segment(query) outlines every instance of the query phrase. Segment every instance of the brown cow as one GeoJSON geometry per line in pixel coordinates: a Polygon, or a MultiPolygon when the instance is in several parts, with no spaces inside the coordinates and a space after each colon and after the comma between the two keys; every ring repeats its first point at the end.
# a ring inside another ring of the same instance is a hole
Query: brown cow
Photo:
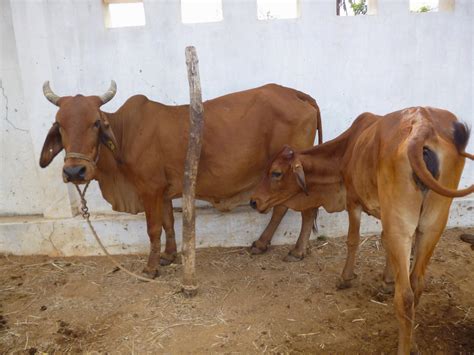
{"type": "MultiPolygon", "coordinates": [[[[182,193],[184,165],[189,129],[189,105],[169,106],[154,102],[141,95],[133,96],[115,113],[106,113],[100,110],[100,106],[112,99],[116,91],[115,81],[104,95],[86,97],[81,95],[60,97],[53,93],[47,81],[43,87],[44,94],[48,100],[59,107],[55,121],[46,138],[40,159],[40,166],[45,168],[64,147],[66,153],[63,171],[64,182],[83,183],[94,179],[98,181],[103,197],[110,203],[115,211],[134,213],[145,211],[148,233],[151,244],[148,262],[144,272],[151,277],[157,276],[160,260],[160,237],[163,226],[166,233],[166,250],[161,256],[161,264],[168,264],[174,260],[176,252],[172,199],[180,197],[182,193]],[[109,149],[101,149],[103,144],[109,149]]],[[[276,154],[283,144],[291,144],[300,149],[313,146],[317,128],[320,143],[322,138],[319,108],[313,98],[301,92],[273,84],[224,96],[204,102],[205,121],[202,150],[197,181],[196,198],[208,201],[221,211],[228,210],[247,199],[259,181],[269,159],[276,154]]],[[[256,243],[253,252],[265,252],[268,243],[287,210],[285,206],[277,206],[271,220],[260,238],[265,243],[256,243]]],[[[315,217],[315,210],[302,211],[303,220],[300,239],[307,239],[315,217]]],[[[297,246],[290,253],[289,259],[304,257],[304,251],[297,246]]]]}
{"type": "Polygon", "coordinates": [[[466,157],[474,158],[464,151],[469,137],[469,129],[460,123],[452,113],[440,109],[416,107],[395,112],[382,117],[368,113],[361,114],[348,130],[336,138],[322,145],[298,152],[286,146],[272,162],[267,173],[252,198],[251,205],[262,212],[281,204],[296,210],[306,210],[322,206],[329,212],[347,210],[349,215],[348,253],[339,288],[350,287],[354,274],[355,255],[360,241],[359,231],[361,211],[382,220],[383,230],[382,239],[387,255],[387,263],[383,277],[385,282],[392,285],[395,278],[395,293],[394,302],[400,327],[398,352],[404,354],[410,351],[415,307],[418,303],[423,289],[425,270],[435,247],[446,225],[452,198],[464,196],[474,191],[474,185],[462,190],[456,190],[460,179],[466,157]],[[410,253],[413,234],[415,237],[414,264],[410,274],[410,253]]]}

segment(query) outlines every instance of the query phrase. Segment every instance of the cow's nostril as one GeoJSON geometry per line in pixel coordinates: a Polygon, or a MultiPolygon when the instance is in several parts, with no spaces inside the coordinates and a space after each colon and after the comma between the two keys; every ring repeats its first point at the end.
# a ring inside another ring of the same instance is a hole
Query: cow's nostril
{"type": "Polygon", "coordinates": [[[258,208],[257,207],[257,204],[255,200],[250,200],[250,206],[254,209],[258,208]]]}
{"type": "Polygon", "coordinates": [[[87,167],[83,166],[79,169],[78,173],[78,177],[81,179],[84,179],[85,177],[86,172],[86,168],[87,167]]]}
{"type": "Polygon", "coordinates": [[[77,180],[83,180],[85,177],[86,171],[86,167],[82,165],[78,165],[80,166],[71,166],[65,167],[63,168],[63,172],[68,181],[77,180]]]}
{"type": "Polygon", "coordinates": [[[64,169],[63,167],[63,173],[69,180],[71,177],[71,171],[69,167],[65,167],[64,169]]]}

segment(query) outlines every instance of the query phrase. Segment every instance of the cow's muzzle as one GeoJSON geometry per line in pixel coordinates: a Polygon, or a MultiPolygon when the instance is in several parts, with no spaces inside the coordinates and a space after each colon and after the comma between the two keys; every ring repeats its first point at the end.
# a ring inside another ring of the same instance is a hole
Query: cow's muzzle
{"type": "Polygon", "coordinates": [[[250,206],[254,209],[257,209],[257,202],[254,200],[250,200],[250,204],[249,202],[250,206]]]}
{"type": "Polygon", "coordinates": [[[98,153],[95,160],[84,154],[72,152],[67,152],[65,156],[64,160],[66,164],[63,168],[63,178],[64,182],[71,182],[76,184],[80,184],[89,181],[92,177],[90,173],[88,167],[94,169],[95,169],[98,158],[98,153]],[[80,164],[75,164],[74,163],[70,165],[66,163],[69,159],[80,160],[86,161],[86,163],[80,164]]]}
{"type": "Polygon", "coordinates": [[[258,198],[251,198],[249,205],[260,213],[267,213],[270,209],[270,208],[268,204],[264,203],[258,198]]]}
{"type": "Polygon", "coordinates": [[[86,169],[87,171],[86,166],[82,165],[76,165],[72,166],[68,166],[63,168],[63,175],[66,182],[85,181],[86,169]]]}

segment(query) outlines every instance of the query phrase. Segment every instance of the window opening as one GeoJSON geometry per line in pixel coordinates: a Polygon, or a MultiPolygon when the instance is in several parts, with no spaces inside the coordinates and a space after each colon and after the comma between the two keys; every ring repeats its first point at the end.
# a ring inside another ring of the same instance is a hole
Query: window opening
{"type": "Polygon", "coordinates": [[[410,11],[413,12],[423,13],[430,12],[438,12],[439,10],[439,0],[410,0],[410,11]]]}
{"type": "Polygon", "coordinates": [[[375,15],[377,11],[377,0],[336,0],[336,16],[349,16],[370,15],[375,15]]]}
{"type": "Polygon", "coordinates": [[[143,1],[139,0],[104,0],[105,10],[105,24],[107,28],[133,27],[136,26],[145,26],[146,23],[145,18],[145,13],[143,1]]]}

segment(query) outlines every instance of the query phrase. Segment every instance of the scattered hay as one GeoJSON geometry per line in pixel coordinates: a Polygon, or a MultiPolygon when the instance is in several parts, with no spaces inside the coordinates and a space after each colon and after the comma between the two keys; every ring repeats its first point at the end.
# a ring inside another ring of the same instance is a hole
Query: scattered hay
{"type": "MultiPolygon", "coordinates": [[[[362,237],[357,265],[358,285],[350,289],[337,292],[335,284],[344,263],[346,246],[344,238],[321,238],[311,242],[311,252],[302,262],[286,263],[282,261],[290,247],[271,247],[267,254],[259,256],[251,255],[246,248],[212,248],[197,250],[197,274],[199,278],[199,294],[190,300],[179,293],[182,265],[172,265],[162,269],[161,283],[153,284],[140,282],[117,270],[103,257],[72,258],[24,257],[5,256],[0,259],[0,352],[18,352],[180,352],[351,352],[363,349],[369,352],[389,352],[395,350],[397,339],[397,324],[393,310],[392,297],[379,292],[380,276],[386,262],[379,236],[362,237]]],[[[416,335],[420,347],[426,351],[473,351],[474,301],[472,297],[474,267],[471,248],[456,237],[461,231],[451,230],[446,233],[434,255],[429,270],[425,293],[417,310],[416,335]]],[[[118,262],[139,273],[146,263],[146,256],[118,256],[118,262]]]]}

